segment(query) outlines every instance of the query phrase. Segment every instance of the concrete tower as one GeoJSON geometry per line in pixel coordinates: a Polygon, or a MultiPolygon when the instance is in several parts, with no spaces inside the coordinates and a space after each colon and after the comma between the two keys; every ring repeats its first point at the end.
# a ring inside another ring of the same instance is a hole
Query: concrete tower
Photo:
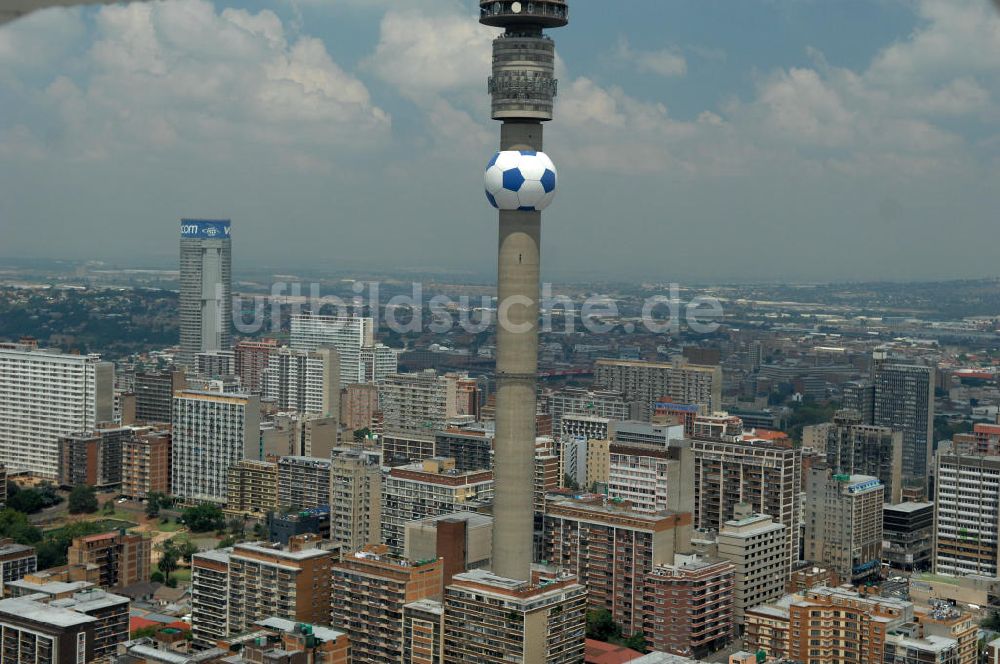
{"type": "Polygon", "coordinates": [[[539,304],[540,233],[541,211],[553,200],[557,171],[542,150],[543,122],[551,119],[556,86],[554,75],[554,42],[543,34],[543,29],[565,26],[569,20],[566,0],[481,0],[480,23],[506,30],[493,41],[493,68],[488,87],[492,98],[492,118],[502,122],[500,148],[486,170],[486,196],[499,211],[497,373],[493,572],[502,577],[529,581],[531,576],[533,525],[533,491],[539,304]]]}
{"type": "Polygon", "coordinates": [[[180,354],[178,360],[184,367],[193,368],[196,354],[203,352],[227,350],[231,347],[231,245],[229,220],[206,220],[185,219],[181,221],[179,310],[180,316],[180,354]]]}

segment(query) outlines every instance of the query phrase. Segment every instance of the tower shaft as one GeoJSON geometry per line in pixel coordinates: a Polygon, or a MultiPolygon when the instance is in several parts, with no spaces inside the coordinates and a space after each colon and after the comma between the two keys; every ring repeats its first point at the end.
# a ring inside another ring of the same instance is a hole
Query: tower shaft
{"type": "MultiPolygon", "coordinates": [[[[501,209],[499,213],[497,336],[494,529],[492,572],[509,579],[531,580],[534,523],[533,504],[536,423],[536,395],[540,281],[540,211],[501,209]]],[[[481,1],[481,23],[506,28],[493,44],[493,71],[489,81],[493,118],[502,121],[500,151],[542,151],[542,122],[550,119],[556,87],[554,71],[554,43],[543,34],[544,27],[558,27],[566,23],[566,6],[564,0],[540,0],[535,2],[481,1]]]]}

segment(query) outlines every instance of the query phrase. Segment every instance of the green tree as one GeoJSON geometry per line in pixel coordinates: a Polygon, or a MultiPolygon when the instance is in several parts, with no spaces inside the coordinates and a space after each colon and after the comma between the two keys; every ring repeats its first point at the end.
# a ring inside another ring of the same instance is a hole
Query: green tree
{"type": "Polygon", "coordinates": [[[0,512],[0,536],[10,538],[19,544],[34,545],[42,539],[42,535],[41,531],[30,523],[26,514],[15,510],[8,507],[0,512]]]}
{"type": "Polygon", "coordinates": [[[564,487],[570,489],[574,491],[579,490],[579,484],[568,474],[564,474],[563,481],[564,487]]]}
{"type": "Polygon", "coordinates": [[[605,609],[587,611],[586,619],[586,637],[602,641],[608,641],[621,636],[621,629],[619,625],[614,622],[611,612],[605,609]]]}
{"type": "Polygon", "coordinates": [[[360,429],[354,430],[353,435],[353,440],[356,442],[361,442],[371,434],[370,428],[365,427],[360,429]]]}
{"type": "Polygon", "coordinates": [[[988,616],[981,621],[980,625],[983,629],[996,632],[1000,632],[1000,612],[995,611],[991,611],[988,616]]]}
{"type": "Polygon", "coordinates": [[[68,509],[70,514],[93,513],[97,511],[99,506],[98,501],[94,487],[86,485],[76,485],[70,493],[68,509]]]}
{"type": "Polygon", "coordinates": [[[192,556],[200,550],[196,545],[189,541],[184,541],[177,549],[181,560],[185,562],[190,563],[192,556]]]}
{"type": "Polygon", "coordinates": [[[648,649],[648,645],[644,636],[640,631],[631,636],[619,641],[620,644],[625,647],[642,653],[646,653],[648,649]]]}
{"type": "Polygon", "coordinates": [[[163,583],[165,579],[161,571],[155,571],[151,574],[150,581],[154,583],[163,583]]]}
{"type": "MultiPolygon", "coordinates": [[[[15,488],[8,495],[6,506],[12,509],[25,514],[31,514],[39,512],[44,506],[44,501],[40,493],[34,489],[25,489],[15,488]]],[[[18,487],[15,483],[11,487],[18,487]]]]}
{"type": "Polygon", "coordinates": [[[109,516],[115,514],[115,504],[114,500],[110,499],[104,503],[102,510],[103,509],[104,514],[109,516]]]}
{"type": "Polygon", "coordinates": [[[183,513],[184,522],[191,531],[197,533],[223,529],[225,526],[225,519],[222,510],[219,506],[209,503],[203,503],[198,505],[186,508],[183,513]]]}
{"type": "Polygon", "coordinates": [[[174,544],[171,540],[167,540],[162,546],[162,550],[161,557],[158,563],[158,569],[169,582],[171,573],[177,569],[180,553],[174,544]]]}

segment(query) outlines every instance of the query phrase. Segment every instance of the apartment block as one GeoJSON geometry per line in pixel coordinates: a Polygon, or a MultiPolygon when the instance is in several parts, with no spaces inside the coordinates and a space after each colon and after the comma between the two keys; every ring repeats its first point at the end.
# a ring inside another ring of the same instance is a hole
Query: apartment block
{"type": "Polygon", "coordinates": [[[235,372],[245,389],[254,394],[260,394],[263,388],[263,375],[268,366],[270,354],[279,347],[276,339],[262,339],[258,340],[242,339],[234,345],[234,364],[235,372]]]}
{"type": "Polygon", "coordinates": [[[386,432],[419,434],[433,436],[434,432],[445,428],[448,420],[458,415],[455,408],[457,385],[455,375],[439,375],[432,369],[417,373],[391,374],[385,377],[379,387],[380,408],[383,414],[383,427],[386,432]]]}
{"type": "Polygon", "coordinates": [[[694,512],[694,458],[689,441],[674,441],[668,444],[658,445],[638,443],[621,443],[612,441],[609,448],[609,471],[606,494],[611,498],[630,502],[634,508],[641,511],[656,512],[667,510],[694,512]]]}
{"type": "Polygon", "coordinates": [[[337,349],[330,347],[320,347],[314,350],[296,350],[282,347],[269,353],[268,366],[263,376],[263,395],[280,410],[339,417],[340,405],[340,363],[337,349]]]}
{"type": "Polygon", "coordinates": [[[445,430],[436,432],[434,439],[434,456],[450,458],[455,459],[456,469],[463,471],[485,470],[493,468],[492,454],[493,432],[481,429],[450,427],[445,430]]]}
{"type": "Polygon", "coordinates": [[[184,370],[178,370],[155,372],[144,372],[136,373],[134,381],[135,407],[135,420],[140,423],[170,423],[172,419],[173,397],[176,392],[187,389],[187,384],[184,370]]]}
{"type": "MultiPolygon", "coordinates": [[[[241,662],[260,664],[347,664],[351,663],[349,638],[346,633],[328,627],[275,617],[270,617],[255,622],[252,628],[242,634],[220,641],[218,645],[223,647],[200,653],[206,663],[216,661],[227,664],[241,662]],[[213,658],[217,653],[219,660],[213,658]]],[[[167,659],[162,664],[183,664],[177,660],[167,659]]],[[[184,664],[201,664],[203,660],[193,660],[184,664]]],[[[149,651],[133,652],[128,654],[139,655],[149,651]]],[[[167,658],[173,653],[165,653],[167,658]]]]}
{"type": "Polygon", "coordinates": [[[589,390],[578,388],[566,388],[547,395],[548,411],[552,416],[553,432],[561,432],[562,417],[566,415],[579,415],[592,416],[619,421],[632,419],[639,416],[639,408],[636,402],[627,401],[621,393],[597,390],[589,390]]]}
{"type": "Polygon", "coordinates": [[[102,488],[122,485],[122,471],[123,449],[125,443],[133,438],[134,433],[131,428],[107,426],[83,433],[74,433],[59,438],[59,483],[65,487],[84,485],[102,488]]]}
{"type": "Polygon", "coordinates": [[[444,606],[439,600],[423,599],[403,605],[403,629],[404,637],[402,661],[408,664],[441,664],[444,660],[444,606]]]}
{"type": "Polygon", "coordinates": [[[37,570],[37,557],[35,547],[16,543],[11,538],[0,539],[0,585],[0,597],[4,594],[7,583],[20,580],[27,575],[32,574],[37,570]]]}
{"type": "Polygon", "coordinates": [[[260,434],[259,430],[260,410],[259,398],[251,395],[189,391],[183,391],[175,394],[173,415],[171,481],[172,493],[182,501],[193,502],[211,501],[224,504],[228,487],[228,468],[242,459],[260,459],[260,434]]]}
{"type": "Polygon", "coordinates": [[[374,345],[374,326],[373,319],[369,317],[343,317],[312,314],[293,314],[290,321],[290,345],[292,349],[310,351],[323,347],[333,347],[338,351],[340,362],[340,384],[345,385],[365,382],[365,368],[362,359],[362,347],[374,345]]]}
{"type": "Polygon", "coordinates": [[[231,515],[260,516],[277,508],[278,504],[278,467],[276,463],[252,460],[242,460],[230,466],[228,473],[227,497],[225,511],[231,515]]]}
{"type": "Polygon", "coordinates": [[[365,382],[377,384],[384,380],[387,375],[398,373],[398,351],[378,342],[376,344],[361,347],[360,358],[363,369],[365,382]]]}
{"type": "Polygon", "coordinates": [[[150,493],[170,494],[171,434],[169,430],[142,429],[136,431],[134,436],[124,441],[122,445],[122,495],[135,500],[145,499],[150,493]]]}
{"type": "Polygon", "coordinates": [[[805,504],[805,559],[831,566],[843,581],[858,584],[880,574],[883,535],[883,496],[885,487],[878,478],[864,475],[833,474],[831,470],[824,468],[814,468],[810,471],[805,504]]]}
{"type": "Polygon", "coordinates": [[[897,363],[880,350],[874,353],[873,381],[874,387],[873,424],[903,431],[902,472],[904,479],[924,485],[932,465],[935,401],[934,403],[935,367],[897,363]]]}
{"type": "Polygon", "coordinates": [[[345,552],[352,552],[381,542],[382,487],[382,471],[378,452],[357,450],[350,448],[335,448],[330,460],[329,504],[331,513],[331,539],[342,546],[345,552]]]}
{"type": "Polygon", "coordinates": [[[295,456],[280,457],[277,465],[278,485],[278,505],[283,508],[307,509],[330,504],[331,473],[331,459],[322,458],[295,456]]]}
{"type": "Polygon", "coordinates": [[[265,543],[241,543],[232,547],[197,553],[192,558],[192,629],[196,645],[208,646],[249,629],[258,621],[271,617],[307,623],[327,624],[331,599],[331,567],[339,557],[339,550],[319,548],[317,536],[303,535],[292,538],[287,547],[265,543]]]}
{"type": "Polygon", "coordinates": [[[59,468],[59,438],[75,432],[93,430],[98,423],[114,420],[114,364],[100,361],[99,355],[77,355],[41,350],[18,344],[0,344],[0,460],[9,472],[20,471],[29,472],[48,479],[57,479],[59,468]]]}
{"type": "Polygon", "coordinates": [[[405,525],[407,521],[456,512],[477,510],[493,499],[493,471],[481,471],[463,472],[456,469],[453,459],[431,458],[415,464],[393,468],[383,480],[382,511],[382,542],[388,546],[390,552],[396,555],[403,554],[405,525]]]}
{"type": "Polygon", "coordinates": [[[790,574],[792,562],[798,559],[801,504],[799,497],[801,482],[801,450],[763,443],[759,444],[694,440],[691,445],[694,455],[695,510],[694,515],[694,528],[719,532],[726,521],[735,519],[737,506],[745,503],[753,513],[768,515],[786,527],[786,553],[783,559],[788,568],[784,575],[790,574]]]}
{"type": "Polygon", "coordinates": [[[787,546],[787,525],[774,522],[770,516],[752,513],[747,505],[741,505],[732,519],[724,523],[717,537],[718,558],[735,564],[734,609],[734,620],[737,625],[743,625],[745,615],[749,608],[782,596],[791,568],[787,546]]]}
{"type": "Polygon", "coordinates": [[[347,431],[354,431],[366,428],[371,429],[375,413],[379,410],[378,401],[378,386],[371,383],[362,384],[354,383],[342,387],[340,420],[347,431]]]}
{"type": "Polygon", "coordinates": [[[688,549],[691,537],[691,513],[647,513],[635,511],[628,503],[618,503],[596,497],[576,499],[553,499],[549,501],[544,518],[544,558],[554,565],[574,575],[587,590],[587,604],[589,609],[608,609],[627,635],[642,631],[643,598],[645,577],[655,566],[673,563],[674,554],[688,549]]]}
{"type": "Polygon", "coordinates": [[[489,567],[492,559],[493,516],[471,512],[459,512],[410,521],[405,524],[405,536],[404,557],[410,560],[442,559],[444,583],[448,584],[454,575],[472,569],[489,567]]]}
{"type": "Polygon", "coordinates": [[[648,420],[652,413],[653,403],[668,400],[675,403],[704,405],[709,413],[721,408],[722,368],[717,365],[710,366],[691,364],[684,358],[676,358],[669,363],[611,359],[598,359],[595,364],[595,385],[606,390],[621,393],[627,401],[638,402],[639,418],[648,420]]]}
{"type": "Polygon", "coordinates": [[[442,590],[442,562],[438,560],[412,562],[389,554],[383,545],[357,552],[332,565],[332,624],[350,635],[352,647],[352,662],[384,663],[402,661],[405,645],[404,615],[406,606],[418,601],[440,597],[442,590]]]}
{"type": "Polygon", "coordinates": [[[954,453],[952,443],[941,443],[936,456],[933,568],[935,572],[961,576],[969,574],[997,576],[1000,570],[1000,456],[967,456],[954,453]]]}
{"type": "Polygon", "coordinates": [[[571,575],[555,576],[542,580],[537,577],[530,582],[503,578],[484,570],[474,570],[456,576],[444,591],[445,629],[444,663],[449,664],[463,664],[467,662],[498,664],[514,661],[536,664],[577,664],[583,661],[586,617],[586,590],[571,575]]]}
{"type": "Polygon", "coordinates": [[[152,540],[144,537],[140,534],[130,534],[117,531],[107,533],[84,536],[73,539],[67,553],[68,565],[96,565],[99,569],[99,584],[102,588],[111,589],[122,588],[137,583],[148,581],[151,573],[151,562],[152,540]]]}
{"type": "Polygon", "coordinates": [[[645,577],[642,632],[654,650],[700,659],[728,643],[733,637],[735,567],[731,562],[706,559],[690,555],[676,555],[672,564],[655,566],[645,577]]]}
{"type": "Polygon", "coordinates": [[[864,424],[860,412],[841,410],[835,416],[833,425],[827,429],[826,454],[827,464],[837,474],[876,476],[885,486],[885,502],[894,504],[902,501],[902,469],[903,431],[886,427],[864,424]]]}

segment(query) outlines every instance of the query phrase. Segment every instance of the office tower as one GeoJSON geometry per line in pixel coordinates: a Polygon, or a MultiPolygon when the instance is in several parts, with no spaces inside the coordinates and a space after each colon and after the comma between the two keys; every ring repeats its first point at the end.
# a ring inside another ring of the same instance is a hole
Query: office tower
{"type": "Polygon", "coordinates": [[[899,364],[887,358],[884,352],[875,351],[873,375],[874,391],[873,424],[903,431],[902,472],[904,479],[925,485],[932,464],[934,420],[934,367],[899,364]]]}
{"type": "Polygon", "coordinates": [[[403,655],[402,661],[411,664],[441,664],[444,660],[444,608],[439,600],[423,599],[403,605],[404,632],[403,655]]]}
{"type": "Polygon", "coordinates": [[[457,512],[410,521],[405,524],[404,545],[404,557],[411,560],[442,559],[444,584],[448,584],[454,575],[471,569],[488,568],[492,557],[492,537],[493,517],[472,512],[457,512]]]}
{"type": "Polygon", "coordinates": [[[290,323],[290,345],[292,349],[310,351],[323,347],[333,347],[338,351],[340,362],[340,385],[346,385],[365,382],[365,369],[362,359],[362,348],[374,346],[373,318],[367,317],[350,317],[324,316],[316,314],[293,314],[290,323]]]}
{"type": "MultiPolygon", "coordinates": [[[[494,473],[487,470],[461,472],[456,469],[453,459],[431,458],[415,464],[392,468],[383,481],[381,525],[383,542],[394,555],[401,555],[404,550],[405,523],[410,520],[462,511],[475,511],[494,498],[494,473]]],[[[533,471],[532,482],[528,489],[528,509],[532,511],[533,485],[533,471]]]]}
{"type": "Polygon", "coordinates": [[[902,498],[902,468],[903,432],[887,427],[862,424],[860,412],[841,410],[835,416],[833,425],[827,429],[826,455],[827,463],[834,473],[868,475],[877,477],[885,487],[885,502],[898,503],[902,498]]]}
{"type": "Polygon", "coordinates": [[[362,346],[359,358],[363,368],[365,383],[380,383],[387,375],[398,373],[398,351],[380,343],[372,345],[362,346]]]}
{"type": "Polygon", "coordinates": [[[278,508],[278,464],[270,462],[254,460],[240,460],[229,467],[225,510],[227,514],[242,516],[260,516],[278,508]]]}
{"type": "Polygon", "coordinates": [[[612,442],[609,448],[609,472],[607,484],[607,494],[611,499],[628,500],[637,511],[658,512],[669,509],[674,511],[694,512],[694,456],[688,441],[674,441],[668,446],[650,445],[639,443],[627,444],[612,442]]]}
{"type": "Polygon", "coordinates": [[[489,469],[493,466],[492,454],[493,432],[483,429],[449,427],[447,430],[435,432],[434,456],[450,458],[455,459],[456,469],[462,471],[489,469]]]}
{"type": "Polygon", "coordinates": [[[412,602],[440,597],[442,590],[442,564],[440,560],[410,561],[389,555],[383,547],[373,547],[355,553],[332,565],[332,624],[339,629],[346,631],[351,639],[352,662],[400,662],[404,651],[404,607],[412,602]]]}
{"type": "Polygon", "coordinates": [[[482,1],[480,5],[480,23],[506,30],[493,41],[493,71],[489,81],[493,119],[502,121],[500,150],[487,167],[487,198],[499,211],[497,303],[505,318],[496,326],[496,468],[498,487],[494,508],[494,570],[499,576],[529,581],[533,545],[532,482],[535,429],[538,340],[541,209],[553,199],[556,182],[555,168],[542,151],[542,122],[551,119],[553,97],[556,91],[554,42],[543,34],[544,29],[566,25],[568,18],[565,0],[541,0],[523,5],[482,1]]]}
{"type": "Polygon", "coordinates": [[[95,588],[56,600],[38,594],[0,600],[0,659],[6,664],[59,664],[66,662],[81,664],[111,664],[117,660],[117,647],[128,640],[130,599],[95,588]]]}
{"type": "Polygon", "coordinates": [[[728,643],[733,638],[735,567],[731,562],[706,559],[690,555],[676,555],[671,564],[656,566],[645,576],[643,600],[644,609],[642,630],[650,646],[655,650],[701,659],[728,643]]]}
{"type": "Polygon", "coordinates": [[[552,417],[553,431],[562,431],[561,424],[563,415],[587,415],[616,420],[629,420],[639,416],[638,403],[626,401],[620,393],[607,391],[597,391],[578,388],[566,388],[553,393],[548,396],[548,410],[552,417]]]}
{"type": "Polygon", "coordinates": [[[171,423],[174,393],[187,388],[184,370],[173,370],[173,371],[137,373],[134,380],[134,386],[136,405],[135,420],[141,423],[171,423]]]}
{"type": "Polygon", "coordinates": [[[381,542],[382,484],[382,471],[378,453],[347,448],[335,448],[331,455],[329,469],[330,479],[328,504],[331,512],[331,539],[342,546],[345,552],[357,551],[366,546],[381,542]]]}
{"type": "Polygon", "coordinates": [[[140,534],[127,534],[123,532],[116,531],[106,533],[84,536],[73,539],[67,553],[68,565],[96,565],[99,569],[99,585],[104,588],[121,588],[137,583],[148,581],[150,575],[152,540],[144,537],[140,534]]]}
{"type": "Polygon", "coordinates": [[[874,420],[875,385],[871,380],[863,380],[859,381],[852,381],[844,384],[842,390],[842,409],[860,413],[862,424],[873,424],[874,420]]]}
{"type": "Polygon", "coordinates": [[[59,455],[58,437],[76,432],[93,430],[98,422],[112,421],[114,414],[114,364],[100,361],[99,355],[75,355],[39,350],[21,344],[0,344],[0,423],[0,460],[9,472],[28,472],[51,480],[58,477],[59,455]]]}
{"type": "Polygon", "coordinates": [[[379,387],[379,399],[383,417],[383,427],[386,432],[412,434],[433,437],[435,431],[445,428],[447,421],[457,415],[454,409],[455,404],[456,382],[454,375],[438,375],[433,369],[417,373],[387,375],[379,387]]]}
{"type": "Polygon", "coordinates": [[[378,387],[374,384],[355,384],[345,385],[342,391],[341,402],[340,420],[346,431],[354,431],[367,428],[371,429],[375,413],[379,410],[378,401],[378,387]]]}
{"type": "Polygon", "coordinates": [[[688,550],[691,537],[691,513],[662,512],[653,514],[638,512],[628,506],[603,499],[567,499],[550,499],[544,518],[544,556],[550,563],[574,575],[587,590],[588,609],[608,609],[627,635],[642,631],[642,598],[645,575],[658,565],[672,564],[675,553],[688,550]]]}
{"type": "Polygon", "coordinates": [[[787,577],[793,562],[798,559],[801,504],[799,497],[801,486],[801,451],[767,444],[746,444],[737,442],[692,441],[695,463],[695,501],[694,528],[719,531],[725,522],[736,518],[736,507],[742,503],[748,504],[751,511],[769,515],[777,522],[785,525],[787,577]]]}
{"type": "Polygon", "coordinates": [[[339,417],[340,403],[340,379],[339,358],[336,350],[331,347],[321,347],[311,351],[305,351],[282,348],[274,350],[269,356],[269,363],[263,378],[263,396],[274,403],[279,410],[339,417]]]}
{"type": "Polygon", "coordinates": [[[280,457],[277,465],[278,487],[278,504],[281,508],[301,510],[329,504],[331,480],[331,459],[297,456],[280,457]]]}
{"type": "Polygon", "coordinates": [[[717,537],[718,558],[735,564],[734,609],[734,621],[742,626],[746,610],[756,605],[782,596],[792,562],[797,559],[797,555],[790,561],[790,553],[787,546],[789,528],[785,524],[773,521],[770,516],[752,513],[747,505],[740,505],[733,518],[723,523],[717,537]]]}
{"type": "Polygon", "coordinates": [[[586,590],[570,575],[532,582],[520,581],[497,576],[485,570],[473,570],[455,576],[444,592],[445,622],[444,663],[449,664],[463,664],[470,662],[497,664],[514,661],[550,664],[577,664],[584,661],[586,590]]]}
{"type": "Polygon", "coordinates": [[[883,506],[883,539],[882,560],[892,568],[905,571],[915,571],[926,570],[931,567],[934,535],[934,502],[906,502],[893,505],[887,504],[883,506]]]}
{"type": "Polygon", "coordinates": [[[29,574],[33,574],[37,568],[37,555],[34,547],[15,543],[13,539],[3,538],[0,542],[0,585],[0,596],[5,594],[2,589],[6,589],[6,583],[19,580],[29,574]]]}
{"type": "Polygon", "coordinates": [[[230,349],[231,344],[231,322],[232,312],[231,279],[232,256],[231,247],[231,226],[229,220],[211,220],[181,219],[179,316],[180,320],[180,353],[177,359],[181,365],[194,370],[196,355],[201,352],[230,349]]]}
{"type": "Polygon", "coordinates": [[[242,339],[234,345],[234,369],[236,374],[240,379],[241,385],[251,393],[260,394],[263,387],[263,375],[268,366],[270,354],[278,348],[278,341],[274,339],[262,339],[258,340],[242,339]]]}
{"type": "Polygon", "coordinates": [[[59,468],[58,481],[62,486],[73,487],[81,484],[102,488],[116,486],[122,484],[122,470],[123,448],[125,442],[133,438],[133,429],[126,427],[108,427],[98,428],[90,432],[70,434],[59,438],[59,468]]]}
{"type": "Polygon", "coordinates": [[[291,538],[288,547],[264,543],[241,543],[227,548],[201,552],[192,556],[191,621],[195,645],[203,648],[249,629],[258,621],[272,617],[314,624],[328,624],[331,598],[331,569],[340,552],[317,547],[318,538],[311,534],[291,538]]]}
{"type": "Polygon", "coordinates": [[[227,471],[231,465],[246,458],[259,459],[260,434],[259,429],[260,407],[258,397],[245,394],[234,394],[188,391],[181,391],[174,398],[171,476],[172,494],[184,502],[210,501],[224,504],[228,485],[227,471]]]}
{"type": "Polygon", "coordinates": [[[655,402],[669,401],[674,403],[702,405],[710,413],[721,408],[722,369],[719,365],[707,366],[691,364],[684,358],[674,358],[671,363],[632,360],[598,359],[595,365],[595,384],[605,389],[622,393],[627,400],[639,402],[640,419],[649,419],[655,402]]]}
{"type": "Polygon", "coordinates": [[[813,468],[808,479],[805,507],[804,559],[832,566],[842,581],[857,584],[879,574],[882,550],[882,514],[885,486],[873,476],[835,474],[827,468],[813,468]]]}
{"type": "Polygon", "coordinates": [[[150,493],[170,494],[171,490],[171,433],[167,430],[144,429],[136,431],[134,436],[124,441],[122,447],[122,495],[135,500],[145,499],[150,493]]]}
{"type": "Polygon", "coordinates": [[[953,443],[942,443],[936,455],[935,490],[935,524],[933,562],[935,572],[959,576],[970,574],[993,576],[1000,574],[1000,547],[997,542],[1000,537],[1000,456],[966,456],[954,453],[953,443]]]}

